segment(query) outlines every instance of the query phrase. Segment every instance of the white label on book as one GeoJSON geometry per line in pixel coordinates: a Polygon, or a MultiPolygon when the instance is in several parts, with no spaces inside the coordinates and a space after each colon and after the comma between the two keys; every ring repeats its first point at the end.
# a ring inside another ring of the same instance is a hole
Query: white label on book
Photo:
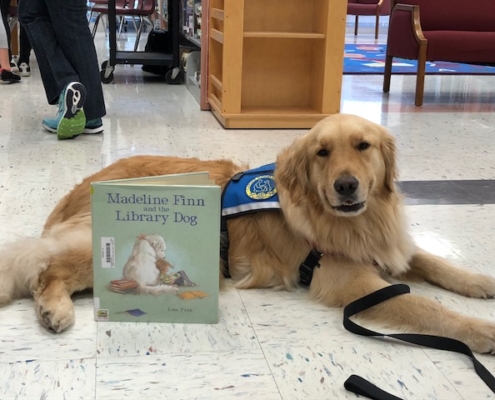
{"type": "Polygon", "coordinates": [[[115,239],[112,237],[101,237],[101,262],[102,268],[115,268],[115,239]]]}

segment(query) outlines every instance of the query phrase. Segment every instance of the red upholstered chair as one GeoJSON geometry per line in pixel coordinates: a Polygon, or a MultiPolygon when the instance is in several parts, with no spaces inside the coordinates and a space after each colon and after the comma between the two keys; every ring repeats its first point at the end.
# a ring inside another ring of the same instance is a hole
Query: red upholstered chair
{"type": "Polygon", "coordinates": [[[379,38],[378,37],[379,27],[379,17],[391,14],[390,13],[390,0],[348,0],[347,15],[355,15],[355,35],[359,34],[358,33],[358,21],[360,15],[365,16],[376,16],[375,31],[375,39],[379,38]]]}
{"type": "MultiPolygon", "coordinates": [[[[92,5],[89,11],[89,15],[88,22],[91,22],[92,17],[94,12],[97,15],[93,26],[92,33],[93,38],[95,37],[96,33],[99,23],[103,16],[108,15],[108,0],[91,0],[92,5]]],[[[124,11],[128,9],[129,0],[115,0],[116,15],[117,14],[124,11]]],[[[120,18],[119,31],[119,38],[124,22],[124,18],[121,14],[120,18]]],[[[105,28],[105,34],[106,32],[106,26],[105,28]]]]}
{"type": "Polygon", "coordinates": [[[416,83],[415,105],[421,106],[423,102],[425,71],[426,61],[445,61],[450,62],[495,65],[495,0],[475,0],[468,2],[464,0],[392,0],[392,9],[389,21],[383,91],[389,93],[392,68],[393,57],[418,60],[416,83]]]}
{"type": "MultiPolygon", "coordinates": [[[[133,18],[138,16],[139,22],[134,49],[134,51],[137,51],[141,35],[145,21],[145,17],[149,21],[151,26],[153,26],[153,22],[149,18],[154,15],[156,5],[155,0],[115,0],[116,15],[120,17],[124,17],[128,16],[133,18]]],[[[108,14],[108,4],[96,4],[90,11],[98,13],[93,29],[92,35],[95,36],[99,21],[102,15],[108,14]]],[[[122,25],[123,18],[121,22],[122,25]]]]}

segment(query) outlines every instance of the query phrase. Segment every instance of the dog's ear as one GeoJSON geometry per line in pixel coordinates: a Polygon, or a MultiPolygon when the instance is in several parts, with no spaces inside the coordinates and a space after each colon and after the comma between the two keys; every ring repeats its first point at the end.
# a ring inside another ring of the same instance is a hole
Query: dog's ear
{"type": "Polygon", "coordinates": [[[305,194],[306,194],[309,186],[309,161],[304,137],[296,140],[288,147],[279,154],[277,158],[276,173],[277,185],[285,188],[296,198],[305,194]]]}
{"type": "Polygon", "coordinates": [[[384,136],[381,143],[381,147],[382,155],[385,165],[385,180],[384,184],[386,189],[391,192],[395,192],[395,181],[398,175],[397,171],[396,162],[396,150],[395,141],[394,137],[387,132],[384,136]]]}

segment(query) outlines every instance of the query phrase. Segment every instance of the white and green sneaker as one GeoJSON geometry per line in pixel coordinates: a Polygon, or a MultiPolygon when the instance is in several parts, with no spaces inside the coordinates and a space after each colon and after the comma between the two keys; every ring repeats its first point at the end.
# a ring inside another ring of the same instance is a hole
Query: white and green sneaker
{"type": "Polygon", "coordinates": [[[59,108],[55,118],[47,118],[42,121],[42,126],[47,130],[54,133],[56,132],[58,140],[72,139],[80,135],[84,131],[86,124],[86,119],[83,108],[86,98],[86,90],[83,84],[76,82],[70,82],[59,96],[59,108]]]}
{"type": "MultiPolygon", "coordinates": [[[[99,134],[104,131],[102,118],[98,118],[91,120],[87,120],[82,134],[99,134]]],[[[48,131],[52,133],[57,133],[57,127],[58,123],[56,117],[51,119],[47,119],[43,120],[43,127],[48,131]]]]}

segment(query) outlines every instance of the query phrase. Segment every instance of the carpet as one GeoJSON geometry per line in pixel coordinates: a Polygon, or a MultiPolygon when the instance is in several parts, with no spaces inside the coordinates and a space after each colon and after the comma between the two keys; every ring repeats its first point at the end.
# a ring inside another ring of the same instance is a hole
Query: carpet
{"type": "MultiPolygon", "coordinates": [[[[364,44],[345,44],[344,65],[344,74],[383,74],[384,70],[386,45],[364,44]]],[[[478,74],[482,75],[495,74],[495,67],[484,66],[446,62],[426,62],[426,74],[433,74],[470,75],[478,74]]],[[[397,58],[394,58],[392,70],[392,74],[416,74],[417,68],[417,61],[397,58]]]]}

